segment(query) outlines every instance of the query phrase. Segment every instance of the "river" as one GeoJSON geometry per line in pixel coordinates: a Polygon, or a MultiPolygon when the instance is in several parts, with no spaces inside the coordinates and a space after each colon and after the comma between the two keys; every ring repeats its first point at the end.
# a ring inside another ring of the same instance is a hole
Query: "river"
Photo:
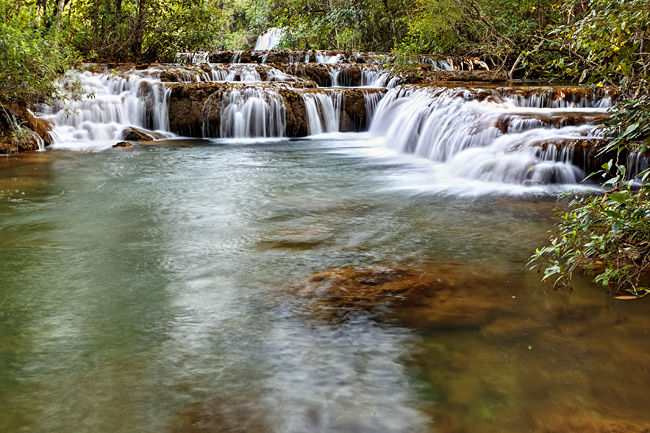
{"type": "Polygon", "coordinates": [[[0,431],[5,432],[501,432],[643,431],[650,423],[645,404],[650,387],[647,301],[618,301],[582,277],[572,292],[554,291],[524,265],[532,251],[546,242],[556,206],[554,187],[527,188],[515,185],[431,181],[436,164],[406,155],[388,155],[365,135],[337,134],[306,139],[244,140],[164,140],[127,149],[76,151],[60,149],[0,161],[0,431]],[[452,299],[464,313],[443,318],[437,308],[342,308],[312,301],[296,290],[311,274],[349,267],[360,269],[418,269],[451,282],[452,299]]]}

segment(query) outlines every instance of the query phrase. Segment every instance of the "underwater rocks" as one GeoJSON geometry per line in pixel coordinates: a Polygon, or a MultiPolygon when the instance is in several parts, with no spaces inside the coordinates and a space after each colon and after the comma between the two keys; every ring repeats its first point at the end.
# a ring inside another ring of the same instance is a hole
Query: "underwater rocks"
{"type": "Polygon", "coordinates": [[[506,296],[498,290],[507,282],[505,276],[493,271],[458,263],[446,263],[426,268],[394,266],[386,267],[343,267],[315,273],[295,283],[288,291],[298,299],[302,308],[318,317],[340,318],[353,311],[365,311],[379,318],[399,321],[408,325],[430,327],[456,327],[475,326],[488,322],[506,307],[506,296]]]}

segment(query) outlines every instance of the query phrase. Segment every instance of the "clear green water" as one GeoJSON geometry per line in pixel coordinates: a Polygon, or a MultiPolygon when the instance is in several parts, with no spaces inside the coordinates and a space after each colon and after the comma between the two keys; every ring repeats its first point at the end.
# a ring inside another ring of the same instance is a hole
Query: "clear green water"
{"type": "Polygon", "coordinates": [[[531,250],[543,243],[553,222],[554,197],[485,193],[469,197],[433,188],[404,188],[422,173],[405,161],[389,162],[345,151],[346,144],[304,140],[256,144],[221,144],[193,141],[94,153],[55,151],[0,162],[0,432],[458,432],[589,431],[603,425],[650,425],[646,406],[650,384],[650,324],[647,301],[619,302],[580,281],[574,293],[552,292],[524,267],[531,250]],[[304,276],[337,267],[378,265],[434,268],[441,263],[453,263],[461,272],[476,273],[477,286],[489,280],[497,296],[476,303],[476,317],[463,324],[427,325],[428,311],[415,312],[408,320],[380,320],[353,310],[345,320],[329,320],[304,308],[289,288],[304,276]]]}

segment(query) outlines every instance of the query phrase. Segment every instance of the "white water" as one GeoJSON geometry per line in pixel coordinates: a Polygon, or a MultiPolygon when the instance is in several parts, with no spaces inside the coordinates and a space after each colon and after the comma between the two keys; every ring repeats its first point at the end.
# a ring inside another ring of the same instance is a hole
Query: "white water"
{"type": "Polygon", "coordinates": [[[305,105],[308,123],[308,131],[309,135],[316,135],[326,133],[339,132],[340,114],[345,105],[345,98],[344,93],[340,91],[327,93],[305,93],[302,95],[305,105]]]}
{"type": "Polygon", "coordinates": [[[367,121],[367,127],[370,128],[372,124],[372,119],[376,110],[377,106],[384,95],[379,92],[367,91],[367,89],[364,93],[364,103],[367,121]]]}
{"type": "Polygon", "coordinates": [[[74,148],[97,147],[109,147],[122,138],[122,131],[130,125],[141,129],[165,132],[169,130],[168,107],[170,91],[163,86],[156,78],[142,74],[132,73],[126,78],[105,74],[96,74],[88,72],[74,74],[71,78],[78,81],[86,94],[80,101],[74,101],[66,111],[61,104],[51,107],[43,107],[41,116],[52,121],[55,127],[50,132],[52,139],[52,147],[70,147],[74,148]]]}
{"type": "MultiPolygon", "coordinates": [[[[599,132],[595,126],[589,125],[553,127],[552,116],[572,114],[565,109],[560,110],[539,107],[525,108],[516,105],[514,99],[500,103],[486,99],[482,101],[473,98],[473,92],[460,89],[418,89],[409,86],[389,91],[379,103],[372,119],[370,132],[376,136],[384,138],[384,145],[398,153],[415,155],[444,165],[443,169],[452,176],[490,182],[531,185],[552,183],[571,184],[580,182],[584,177],[584,173],[571,163],[572,152],[568,150],[557,152],[555,143],[565,140],[597,136],[599,132]],[[532,109],[540,117],[530,118],[529,114],[532,109]]],[[[586,107],[586,103],[576,112],[582,114],[595,114],[604,112],[603,107],[586,107]]],[[[524,106],[540,105],[542,100],[519,100],[524,106]]]]}
{"type": "MultiPolygon", "coordinates": [[[[415,156],[437,164],[439,172],[453,178],[471,179],[483,182],[526,185],[575,184],[584,179],[584,173],[572,164],[573,152],[562,142],[577,138],[597,137],[601,131],[590,123],[611,105],[611,96],[582,92],[566,92],[561,89],[539,88],[478,90],[401,86],[390,90],[385,94],[365,92],[366,119],[372,136],[381,141],[378,145],[398,154],[415,156]]],[[[101,148],[111,146],[123,138],[123,130],[128,127],[165,132],[169,130],[168,107],[169,92],[158,78],[166,69],[189,81],[234,81],[259,82],[261,78],[256,65],[236,64],[226,66],[210,65],[129,71],[121,76],[86,72],[75,75],[85,90],[93,94],[73,104],[69,112],[57,107],[44,109],[40,115],[51,120],[55,126],[51,134],[54,147],[81,148],[101,148]]],[[[286,126],[285,100],[275,91],[248,85],[219,96],[220,124],[211,124],[206,113],[203,130],[204,136],[239,139],[284,137],[286,126]]],[[[306,110],[308,135],[329,134],[339,132],[342,112],[345,108],[345,93],[341,90],[325,92],[304,92],[302,96],[306,110]]],[[[363,68],[362,80],[385,85],[385,75],[375,68],[363,68]]],[[[288,81],[296,77],[268,67],[267,81],[288,81]]],[[[635,160],[630,162],[633,173],[647,162],[635,160]]]]}
{"type": "Polygon", "coordinates": [[[378,67],[370,67],[368,68],[363,68],[361,72],[361,80],[360,87],[386,88],[393,88],[400,84],[401,78],[386,71],[382,68],[378,67]]]}
{"type": "Polygon", "coordinates": [[[335,64],[339,62],[341,60],[342,56],[341,54],[332,55],[328,55],[323,52],[319,51],[317,51],[315,57],[315,59],[316,63],[335,64]]]}
{"type": "Polygon", "coordinates": [[[207,63],[209,62],[209,52],[184,52],[182,53],[176,53],[176,62],[181,63],[190,63],[194,64],[207,63]]]}
{"type": "MultiPolygon", "coordinates": [[[[247,87],[243,89],[235,89],[223,95],[221,103],[221,114],[219,130],[219,137],[226,138],[278,137],[285,136],[286,115],[283,98],[274,90],[247,87]]],[[[214,125],[204,124],[204,135],[213,137],[214,125]]]]}
{"type": "Polygon", "coordinates": [[[284,29],[272,28],[265,33],[259,36],[255,45],[254,50],[270,50],[276,47],[284,33],[284,29]]]}

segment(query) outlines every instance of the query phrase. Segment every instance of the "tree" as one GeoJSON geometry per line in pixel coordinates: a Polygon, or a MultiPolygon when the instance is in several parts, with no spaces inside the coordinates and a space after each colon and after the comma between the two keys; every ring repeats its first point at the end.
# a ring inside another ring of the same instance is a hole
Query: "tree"
{"type": "Polygon", "coordinates": [[[544,270],[544,279],[553,279],[555,285],[570,286],[573,273],[578,270],[595,274],[595,281],[612,292],[629,291],[639,296],[649,293],[650,245],[650,187],[647,182],[649,171],[630,173],[624,163],[629,155],[644,154],[650,144],[650,52],[650,3],[646,0],[634,0],[623,2],[612,0],[592,0],[583,16],[567,25],[558,27],[552,37],[543,41],[548,47],[556,46],[564,55],[551,61],[549,65],[564,74],[600,84],[606,83],[616,86],[624,99],[612,109],[612,115],[606,123],[606,132],[611,140],[602,148],[602,152],[615,151],[617,158],[604,165],[602,174],[606,179],[603,184],[604,196],[577,196],[570,202],[570,210],[560,214],[561,220],[551,238],[551,244],[536,251],[529,263],[544,270]]]}

